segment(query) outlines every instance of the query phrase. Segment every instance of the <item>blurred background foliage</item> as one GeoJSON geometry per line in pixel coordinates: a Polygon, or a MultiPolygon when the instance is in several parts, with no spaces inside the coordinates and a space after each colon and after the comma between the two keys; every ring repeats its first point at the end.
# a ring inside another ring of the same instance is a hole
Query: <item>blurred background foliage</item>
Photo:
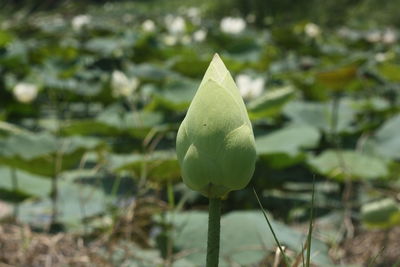
{"type": "MultiPolygon", "coordinates": [[[[310,201],[314,178],[317,214],[312,260],[316,266],[365,266],[377,254],[376,263],[386,267],[396,263],[400,250],[398,225],[400,224],[400,47],[398,6],[400,1],[340,0],[334,1],[0,1],[0,210],[3,225],[16,222],[29,225],[36,233],[63,233],[84,239],[91,263],[119,266],[198,266],[204,262],[207,199],[183,186],[174,149],[176,132],[213,54],[218,52],[234,76],[245,102],[255,131],[258,157],[253,182],[244,190],[230,193],[224,201],[221,266],[268,266],[273,261],[275,244],[260,211],[253,192],[254,187],[270,214],[282,245],[285,245],[294,261],[302,249],[305,239],[303,228],[310,219],[310,201]],[[365,242],[362,256],[354,251],[352,244],[370,233],[382,233],[383,243],[365,242]]],[[[10,247],[10,238],[1,239],[0,242],[8,253],[0,252],[0,261],[12,265],[31,263],[27,257],[15,256],[25,241],[10,247]]],[[[58,248],[47,253],[54,256],[55,264],[86,264],[50,254],[65,250],[58,248]]],[[[35,264],[45,264],[29,242],[35,264]]]]}

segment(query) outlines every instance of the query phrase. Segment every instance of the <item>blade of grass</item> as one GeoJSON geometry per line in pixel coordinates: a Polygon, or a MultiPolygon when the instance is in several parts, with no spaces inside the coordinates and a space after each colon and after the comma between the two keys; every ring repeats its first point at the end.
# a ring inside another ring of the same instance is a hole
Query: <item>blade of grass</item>
{"type": "Polygon", "coordinates": [[[385,247],[382,247],[381,249],[374,257],[370,262],[368,265],[368,267],[370,267],[374,266],[375,263],[378,257],[382,254],[385,249],[385,247]]]}
{"type": "Polygon", "coordinates": [[[306,263],[306,267],[310,267],[311,249],[312,233],[313,229],[314,211],[314,207],[315,189],[315,175],[313,175],[313,181],[312,196],[311,203],[310,218],[309,229],[307,239],[307,248],[306,263]]]}
{"type": "Polygon", "coordinates": [[[257,193],[253,186],[253,191],[255,195],[259,205],[265,218],[276,243],[280,251],[283,256],[284,261],[286,266],[289,266],[289,261],[278,239],[268,218],[267,214],[261,203],[257,193]]]}

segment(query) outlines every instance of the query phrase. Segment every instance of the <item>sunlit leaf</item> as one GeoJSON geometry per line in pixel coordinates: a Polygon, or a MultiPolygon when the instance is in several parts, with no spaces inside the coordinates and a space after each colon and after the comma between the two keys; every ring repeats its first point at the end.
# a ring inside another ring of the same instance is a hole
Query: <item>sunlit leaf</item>
{"type": "Polygon", "coordinates": [[[321,174],[337,180],[342,181],[348,178],[356,180],[363,179],[373,179],[384,178],[388,176],[388,171],[387,162],[380,158],[363,154],[359,152],[350,150],[343,150],[339,151],[331,150],[326,150],[318,156],[311,156],[308,161],[311,167],[321,174]]]}
{"type": "Polygon", "coordinates": [[[294,94],[294,91],[292,87],[285,87],[281,88],[271,89],[264,94],[258,98],[248,103],[247,105],[249,113],[249,116],[251,119],[264,118],[268,116],[274,115],[280,112],[284,105],[289,102],[289,100],[293,98],[294,94]]]}
{"type": "MultiPolygon", "coordinates": [[[[57,204],[58,213],[58,221],[64,224],[68,229],[83,230],[84,227],[83,220],[90,217],[105,211],[107,204],[107,199],[102,191],[92,186],[64,182],[60,182],[59,184],[57,204]]],[[[20,205],[19,220],[25,223],[28,223],[37,227],[42,227],[49,224],[51,220],[52,204],[51,200],[48,198],[41,200],[28,200],[20,205]]]]}
{"type": "Polygon", "coordinates": [[[348,88],[346,88],[357,76],[357,66],[355,65],[350,65],[348,66],[344,66],[333,70],[322,72],[317,73],[316,76],[317,81],[327,87],[334,90],[344,90],[348,88]]]}
{"type": "Polygon", "coordinates": [[[46,197],[49,195],[51,188],[51,181],[48,179],[42,179],[46,177],[43,177],[35,175],[22,171],[17,170],[12,168],[0,167],[0,189],[10,192],[18,191],[28,196],[37,197],[46,197]],[[12,180],[15,179],[15,181],[12,180]]]}
{"type": "Polygon", "coordinates": [[[304,157],[303,149],[312,148],[318,144],[320,137],[320,132],[316,129],[312,127],[303,125],[298,126],[292,125],[268,134],[256,137],[256,144],[257,154],[262,156],[266,161],[276,167],[282,167],[290,165],[299,161],[304,157]]]}
{"type": "Polygon", "coordinates": [[[112,155],[109,160],[109,168],[114,172],[121,173],[125,172],[129,172],[134,173],[136,177],[141,177],[141,175],[146,175],[144,176],[155,181],[161,182],[173,180],[176,180],[180,178],[180,170],[176,156],[176,154],[170,151],[157,151],[147,154],[129,154],[125,155],[117,154],[112,155]]]}
{"type": "Polygon", "coordinates": [[[104,144],[97,139],[86,137],[74,137],[59,139],[48,133],[32,134],[23,134],[11,136],[5,140],[0,141],[5,149],[0,151],[0,164],[23,170],[34,174],[53,177],[56,173],[76,166],[79,162],[85,152],[102,147],[104,144]]]}
{"type": "Polygon", "coordinates": [[[384,77],[386,79],[392,82],[400,82],[400,65],[387,62],[386,62],[379,65],[378,64],[377,70],[378,68],[378,73],[384,77]]]}
{"type": "MultiPolygon", "coordinates": [[[[240,265],[253,265],[258,263],[271,251],[275,251],[275,242],[264,218],[260,211],[249,211],[247,212],[233,212],[222,216],[221,223],[220,266],[229,266],[233,263],[240,265]]],[[[208,217],[206,212],[183,212],[168,216],[168,221],[173,224],[175,229],[173,237],[175,246],[180,250],[185,250],[191,252],[184,258],[196,264],[201,265],[205,262],[207,230],[207,219],[208,217]]],[[[281,243],[293,250],[299,252],[301,249],[301,245],[305,240],[306,236],[296,231],[281,223],[272,220],[272,225],[281,243]]],[[[313,239],[312,244],[312,254],[311,261],[322,266],[330,266],[332,263],[328,255],[328,247],[319,240],[313,239]]]]}
{"type": "Polygon", "coordinates": [[[391,227],[396,225],[400,225],[400,205],[393,200],[394,199],[387,198],[380,200],[376,201],[363,205],[361,209],[362,220],[364,224],[371,228],[386,228],[391,227]]]}
{"type": "MultiPolygon", "coordinates": [[[[284,114],[290,118],[295,124],[306,125],[312,126],[320,129],[329,134],[332,130],[332,122],[333,118],[332,109],[332,103],[326,103],[328,104],[313,102],[291,102],[290,105],[285,106],[284,110],[284,114]]],[[[336,132],[352,132],[355,130],[352,126],[355,119],[356,114],[352,107],[347,103],[342,101],[337,108],[337,119],[336,132]]]]}

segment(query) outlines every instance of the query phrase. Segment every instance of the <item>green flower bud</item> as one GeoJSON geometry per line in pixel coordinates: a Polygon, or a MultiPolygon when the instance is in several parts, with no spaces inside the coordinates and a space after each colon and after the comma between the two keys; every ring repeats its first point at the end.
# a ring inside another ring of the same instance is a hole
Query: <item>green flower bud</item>
{"type": "Polygon", "coordinates": [[[183,180],[188,187],[199,192],[210,198],[221,197],[230,191],[241,189],[247,185],[253,175],[256,157],[255,142],[252,127],[243,100],[233,79],[220,58],[216,53],[205,74],[197,92],[179,129],[176,144],[178,160],[181,167],[183,180]]]}

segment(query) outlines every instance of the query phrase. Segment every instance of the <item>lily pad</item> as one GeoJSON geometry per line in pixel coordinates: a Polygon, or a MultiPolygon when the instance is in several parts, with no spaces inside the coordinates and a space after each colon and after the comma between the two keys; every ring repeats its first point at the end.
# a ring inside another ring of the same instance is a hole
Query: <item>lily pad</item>
{"type": "Polygon", "coordinates": [[[257,154],[261,156],[275,167],[284,167],[295,163],[302,159],[305,155],[303,149],[314,148],[319,143],[320,133],[316,128],[304,125],[291,125],[266,135],[256,137],[256,146],[257,154]]]}
{"type": "Polygon", "coordinates": [[[349,150],[343,150],[337,151],[331,150],[327,150],[317,156],[311,156],[308,160],[308,164],[319,173],[340,181],[342,181],[348,177],[354,180],[365,179],[375,179],[387,177],[389,173],[386,161],[380,158],[360,153],[360,152],[349,150]]]}
{"type": "Polygon", "coordinates": [[[393,200],[394,199],[387,198],[380,200],[376,201],[363,205],[361,209],[362,220],[364,224],[371,228],[386,228],[391,227],[396,225],[400,225],[400,205],[393,200]]]}
{"type": "MultiPolygon", "coordinates": [[[[231,266],[235,264],[239,266],[246,266],[259,263],[263,259],[276,248],[275,242],[266,222],[261,212],[253,211],[239,211],[230,213],[222,216],[221,223],[220,267],[231,266]]],[[[186,259],[200,266],[204,265],[205,261],[206,253],[207,224],[208,216],[206,212],[194,212],[185,212],[168,215],[167,220],[174,225],[175,232],[173,237],[175,247],[181,251],[188,251],[186,259]]],[[[281,223],[272,220],[272,225],[276,233],[278,238],[282,244],[299,253],[306,238],[306,235],[300,233],[281,223]]],[[[328,254],[328,247],[317,239],[312,239],[312,245],[311,262],[320,266],[333,266],[328,254]]]]}

